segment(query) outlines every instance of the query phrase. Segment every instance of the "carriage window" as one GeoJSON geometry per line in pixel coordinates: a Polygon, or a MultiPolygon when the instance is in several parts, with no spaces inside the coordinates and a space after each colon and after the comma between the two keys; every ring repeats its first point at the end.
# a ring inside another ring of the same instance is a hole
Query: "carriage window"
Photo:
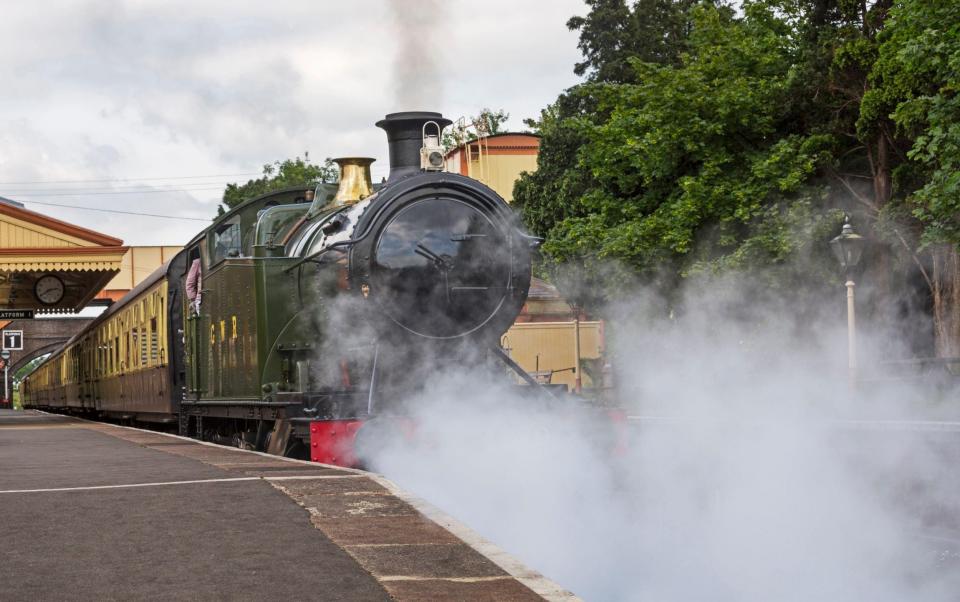
{"type": "Polygon", "coordinates": [[[139,359],[138,351],[140,347],[140,343],[139,328],[135,326],[131,333],[130,351],[132,356],[131,358],[132,365],[139,367],[143,364],[139,359]]]}
{"type": "Polygon", "coordinates": [[[215,230],[214,238],[213,263],[218,263],[226,258],[233,257],[239,257],[241,254],[241,235],[239,223],[235,222],[221,225],[215,230]]]}
{"type": "Polygon", "coordinates": [[[157,327],[157,318],[151,318],[150,323],[150,359],[151,363],[155,363],[158,359],[158,355],[159,345],[157,327]]]}

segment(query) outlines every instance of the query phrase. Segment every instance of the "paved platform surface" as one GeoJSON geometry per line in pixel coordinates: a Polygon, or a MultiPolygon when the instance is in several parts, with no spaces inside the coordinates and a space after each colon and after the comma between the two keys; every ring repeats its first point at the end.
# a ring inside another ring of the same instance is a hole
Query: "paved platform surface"
{"type": "Polygon", "coordinates": [[[144,599],[239,600],[290,599],[343,600],[570,600],[572,596],[455,523],[376,475],[205,444],[161,434],[28,411],[0,411],[0,600],[121,600],[144,599]]]}

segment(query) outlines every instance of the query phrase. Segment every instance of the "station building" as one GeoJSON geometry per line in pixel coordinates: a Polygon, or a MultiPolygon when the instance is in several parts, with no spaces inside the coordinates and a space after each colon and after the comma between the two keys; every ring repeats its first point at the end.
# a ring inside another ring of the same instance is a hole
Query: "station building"
{"type": "Polygon", "coordinates": [[[11,310],[36,308],[39,313],[73,313],[87,305],[120,270],[122,259],[128,250],[122,240],[28,210],[20,203],[0,198],[0,307],[11,310]]]}
{"type": "Polygon", "coordinates": [[[131,246],[123,256],[120,263],[118,272],[96,296],[94,300],[103,300],[118,301],[145,278],[159,267],[172,258],[181,250],[183,246],[131,246]]]}
{"type": "MultiPolygon", "coordinates": [[[[0,359],[0,381],[6,372],[8,380],[30,361],[57,349],[112,302],[118,300],[181,248],[176,246],[128,247],[119,239],[26,209],[23,204],[0,196],[0,330],[9,333],[20,333],[6,360],[0,359]]],[[[0,399],[8,397],[13,383],[6,382],[6,395],[0,383],[0,399]]]]}

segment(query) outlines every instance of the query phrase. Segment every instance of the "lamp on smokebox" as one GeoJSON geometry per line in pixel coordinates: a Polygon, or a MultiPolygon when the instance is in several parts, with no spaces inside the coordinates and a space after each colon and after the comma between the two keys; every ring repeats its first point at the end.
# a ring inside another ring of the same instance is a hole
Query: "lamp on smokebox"
{"type": "Polygon", "coordinates": [[[854,291],[853,271],[859,262],[862,254],[864,243],[864,238],[854,232],[848,216],[846,216],[840,235],[830,241],[831,246],[840,263],[846,278],[848,326],[848,376],[851,389],[855,388],[857,371],[856,352],[854,291]]]}
{"type": "Polygon", "coordinates": [[[442,129],[438,123],[434,121],[428,121],[423,125],[422,132],[421,163],[421,169],[428,171],[442,171],[444,167],[444,157],[441,142],[442,129]],[[433,128],[429,128],[432,124],[433,128]]]}

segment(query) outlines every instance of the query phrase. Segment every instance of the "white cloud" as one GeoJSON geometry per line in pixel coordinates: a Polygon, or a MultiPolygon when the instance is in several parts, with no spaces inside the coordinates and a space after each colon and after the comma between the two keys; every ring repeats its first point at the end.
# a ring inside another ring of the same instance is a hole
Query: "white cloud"
{"type": "MultiPolygon", "coordinates": [[[[195,216],[213,216],[220,190],[196,190],[182,194],[94,195],[71,197],[28,196],[23,190],[41,186],[4,184],[8,182],[112,179],[257,172],[265,163],[309,152],[315,158],[361,154],[376,157],[375,178],[387,173],[386,146],[382,132],[372,125],[386,113],[413,108],[397,106],[395,73],[400,37],[387,0],[363,0],[346,3],[294,1],[254,2],[87,1],[47,0],[38,4],[15,3],[7,7],[0,28],[0,80],[6,93],[0,97],[0,195],[24,200],[32,209],[122,238],[129,244],[180,244],[192,237],[202,223],[140,218],[28,204],[30,200],[106,208],[195,216]]],[[[513,115],[508,126],[518,129],[565,88],[575,83],[576,33],[566,31],[565,20],[586,10],[582,0],[491,0],[482,4],[458,0],[443,3],[435,34],[425,47],[435,52],[438,81],[418,96],[433,100],[421,109],[438,110],[452,118],[475,113],[481,107],[503,108],[513,115]]],[[[109,184],[43,186],[46,193],[82,188],[103,191],[109,184]]],[[[243,178],[220,178],[211,188],[243,178]]],[[[420,26],[415,35],[431,34],[420,26]]]]}

